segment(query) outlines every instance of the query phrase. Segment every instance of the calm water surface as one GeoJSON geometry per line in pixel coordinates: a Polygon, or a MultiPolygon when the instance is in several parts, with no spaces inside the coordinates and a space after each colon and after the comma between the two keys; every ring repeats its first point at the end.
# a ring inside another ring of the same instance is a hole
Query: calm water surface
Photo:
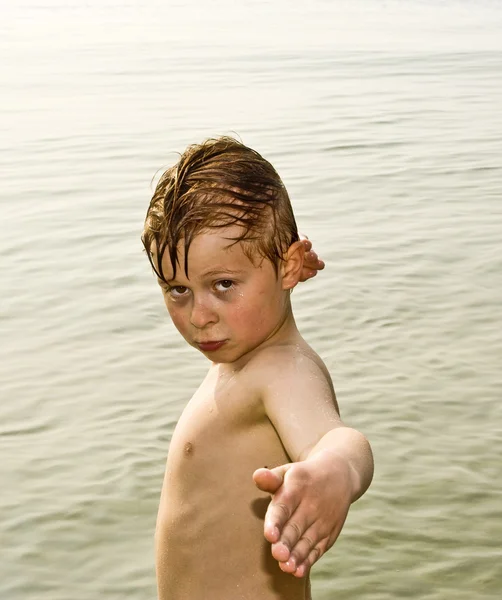
{"type": "Polygon", "coordinates": [[[185,345],[167,321],[160,295],[141,250],[139,236],[155,172],[177,159],[174,152],[207,136],[235,132],[274,163],[288,187],[300,225],[328,264],[323,274],[293,294],[300,328],[332,372],[345,420],[369,435],[378,465],[372,489],[353,507],[341,539],[314,571],[315,600],[426,598],[432,600],[497,599],[502,597],[502,405],[501,401],[502,329],[502,6],[497,2],[310,2],[205,3],[137,1],[22,1],[13,6],[2,1],[1,38],[0,150],[2,162],[1,222],[0,469],[0,596],[1,600],[77,600],[155,597],[152,538],[165,457],[176,420],[207,367],[204,358],[185,345]]]}

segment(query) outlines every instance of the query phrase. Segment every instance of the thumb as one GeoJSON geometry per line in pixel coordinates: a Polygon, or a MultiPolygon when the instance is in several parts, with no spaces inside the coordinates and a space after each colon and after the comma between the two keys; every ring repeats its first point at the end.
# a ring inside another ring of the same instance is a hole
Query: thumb
{"type": "Polygon", "coordinates": [[[253,473],[253,479],[258,488],[265,492],[275,494],[282,484],[284,480],[284,476],[291,466],[291,464],[286,464],[272,469],[264,468],[260,468],[253,473]]]}

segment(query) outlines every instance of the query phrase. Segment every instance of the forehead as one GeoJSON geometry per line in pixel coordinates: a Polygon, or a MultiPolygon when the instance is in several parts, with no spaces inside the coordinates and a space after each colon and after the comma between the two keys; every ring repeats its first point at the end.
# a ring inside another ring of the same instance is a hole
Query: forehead
{"type": "MultiPolygon", "coordinates": [[[[201,232],[193,238],[188,251],[188,278],[193,279],[199,279],[215,273],[246,272],[261,267],[261,260],[250,260],[249,246],[245,247],[243,242],[234,242],[241,232],[240,228],[235,226],[201,232]]],[[[185,269],[185,257],[184,238],[179,243],[177,250],[178,266],[176,270],[176,280],[186,278],[185,269]]],[[[162,260],[162,268],[167,281],[172,280],[173,272],[169,252],[165,251],[162,260]]]]}

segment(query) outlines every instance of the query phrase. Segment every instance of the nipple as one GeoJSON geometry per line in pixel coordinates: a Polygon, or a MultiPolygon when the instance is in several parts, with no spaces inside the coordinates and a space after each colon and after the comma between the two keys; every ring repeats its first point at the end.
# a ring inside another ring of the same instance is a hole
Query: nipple
{"type": "Polygon", "coordinates": [[[192,443],[188,442],[187,442],[184,447],[184,452],[186,456],[191,456],[193,453],[193,447],[192,443]]]}

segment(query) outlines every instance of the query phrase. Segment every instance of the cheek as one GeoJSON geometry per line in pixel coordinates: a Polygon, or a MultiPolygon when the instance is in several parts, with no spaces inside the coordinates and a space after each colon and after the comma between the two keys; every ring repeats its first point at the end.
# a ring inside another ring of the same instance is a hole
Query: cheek
{"type": "Polygon", "coordinates": [[[227,314],[227,323],[233,327],[235,331],[239,331],[250,339],[258,337],[275,325],[278,317],[276,313],[278,304],[269,293],[264,292],[252,295],[251,299],[246,299],[232,307],[232,308],[227,314]]]}
{"type": "Polygon", "coordinates": [[[167,308],[171,319],[174,325],[179,332],[183,334],[183,332],[187,330],[188,324],[188,319],[186,315],[186,311],[184,311],[178,306],[174,307],[169,304],[169,302],[166,302],[167,308]]]}

